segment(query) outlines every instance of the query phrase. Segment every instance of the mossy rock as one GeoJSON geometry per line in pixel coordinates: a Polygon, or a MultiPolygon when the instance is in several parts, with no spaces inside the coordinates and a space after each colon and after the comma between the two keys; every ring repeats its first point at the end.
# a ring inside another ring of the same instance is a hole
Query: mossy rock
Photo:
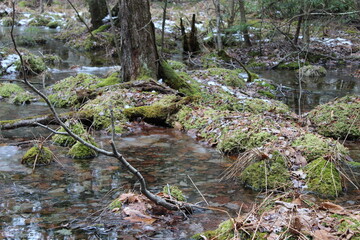
{"type": "Polygon", "coordinates": [[[299,62],[293,61],[295,62],[291,62],[281,63],[276,67],[276,69],[285,70],[295,70],[300,69],[298,68],[302,65],[300,64],[299,66],[299,62]]]}
{"type": "Polygon", "coordinates": [[[207,231],[203,233],[197,234],[192,236],[191,239],[200,240],[205,239],[201,236],[205,236],[207,239],[218,240],[229,240],[234,238],[234,220],[230,219],[220,223],[219,227],[215,230],[209,231],[207,231]]]}
{"type": "Polygon", "coordinates": [[[325,68],[321,66],[313,65],[307,65],[302,67],[298,70],[299,74],[306,77],[316,77],[325,76],[327,72],[325,68]]]}
{"type": "Polygon", "coordinates": [[[40,15],[36,15],[34,18],[34,19],[29,22],[29,26],[46,26],[51,22],[51,18],[44,16],[40,15]]]}
{"type": "Polygon", "coordinates": [[[55,29],[60,26],[60,22],[56,21],[50,21],[46,26],[51,29],[55,29]]]}
{"type": "Polygon", "coordinates": [[[62,80],[49,87],[48,90],[52,93],[48,97],[51,103],[56,107],[68,107],[72,106],[73,107],[84,102],[84,98],[79,96],[78,92],[88,92],[89,96],[97,87],[96,86],[101,80],[95,76],[89,74],[81,73],[73,77],[69,77],[62,80]]]}
{"type": "Polygon", "coordinates": [[[104,92],[103,94],[98,96],[94,99],[89,101],[81,107],[80,111],[90,120],[92,120],[92,126],[96,129],[107,129],[111,127],[111,118],[110,109],[113,109],[113,115],[115,122],[117,133],[123,133],[125,129],[121,126],[125,125],[128,120],[124,113],[122,109],[131,105],[131,101],[126,97],[127,93],[130,94],[129,90],[118,89],[118,90],[104,92]]]}
{"type": "Polygon", "coordinates": [[[307,182],[308,190],[324,197],[337,197],[341,193],[342,189],[340,173],[332,162],[328,161],[321,157],[313,161],[306,166],[304,170],[307,175],[307,182]]]}
{"type": "Polygon", "coordinates": [[[111,25],[107,24],[105,25],[103,25],[96,29],[92,31],[92,34],[95,35],[97,34],[105,31],[111,27],[111,25]]]}
{"type": "Polygon", "coordinates": [[[167,62],[171,67],[173,70],[178,71],[185,71],[187,66],[183,63],[178,61],[172,60],[168,60],[167,62]]]}
{"type": "MultiPolygon", "coordinates": [[[[68,135],[63,135],[57,134],[52,137],[52,141],[56,144],[66,147],[73,146],[76,142],[76,140],[70,136],[68,135]]],[[[69,129],[77,135],[80,136],[84,135],[86,132],[85,128],[83,126],[80,122],[71,120],[69,120],[65,123],[69,128],[69,129]]],[[[61,127],[56,131],[61,132],[66,132],[63,127],[61,127]]]]}
{"type": "MultiPolygon", "coordinates": [[[[68,154],[71,158],[78,159],[88,159],[96,157],[98,154],[96,151],[86,146],[79,142],[76,142],[70,149],[68,152],[68,154]]],[[[92,137],[88,136],[82,136],[86,141],[94,145],[94,146],[98,146],[97,145],[92,137]]]]}
{"type": "Polygon", "coordinates": [[[316,127],[317,132],[322,135],[329,137],[340,138],[360,139],[360,96],[346,96],[328,103],[318,106],[310,112],[309,111],[308,117],[311,121],[316,127]]]}
{"type": "Polygon", "coordinates": [[[243,71],[239,70],[233,70],[222,68],[209,68],[209,69],[201,71],[204,77],[212,79],[215,78],[218,83],[219,81],[219,83],[227,86],[241,88],[245,86],[245,80],[238,75],[243,71]]]}
{"type": "Polygon", "coordinates": [[[270,159],[262,160],[251,164],[242,172],[239,178],[240,181],[252,189],[259,191],[267,189],[280,189],[285,190],[292,186],[290,179],[290,174],[287,168],[286,160],[279,152],[275,152],[270,159]]]}
{"type": "Polygon", "coordinates": [[[295,147],[301,151],[303,156],[305,157],[308,162],[310,162],[321,157],[328,156],[344,156],[348,154],[348,150],[341,144],[334,140],[330,139],[326,139],[321,137],[314,134],[308,133],[297,139],[292,143],[292,146],[295,147]]]}
{"type": "Polygon", "coordinates": [[[22,159],[21,163],[26,165],[33,166],[35,162],[35,165],[47,165],[51,163],[53,159],[53,154],[49,148],[43,146],[35,145],[35,146],[29,149],[22,158],[22,159]]]}
{"type": "Polygon", "coordinates": [[[185,201],[186,199],[182,191],[176,186],[170,186],[170,189],[169,186],[164,186],[163,190],[161,191],[164,193],[168,195],[169,195],[169,191],[170,191],[170,195],[174,198],[179,201],[185,201]]]}
{"type": "Polygon", "coordinates": [[[14,94],[10,97],[9,102],[14,104],[17,105],[29,104],[35,98],[34,95],[27,91],[23,91],[25,92],[19,92],[15,94],[14,94]]]}
{"type": "Polygon", "coordinates": [[[46,64],[54,66],[56,64],[60,63],[62,61],[61,57],[57,56],[59,55],[51,54],[47,54],[43,56],[43,59],[46,64]]]}
{"type": "Polygon", "coordinates": [[[113,73],[109,76],[101,80],[100,81],[96,86],[98,87],[102,87],[109,86],[117,84],[121,82],[121,78],[119,77],[119,73],[115,72],[113,73]]]}
{"type": "MultiPolygon", "coordinates": [[[[23,55],[24,70],[26,71],[26,74],[31,75],[36,75],[41,73],[45,71],[47,68],[42,58],[33,54],[29,53],[25,54],[27,55],[23,55]]],[[[20,60],[19,60],[15,62],[16,69],[17,71],[21,71],[23,70],[20,60]]]]}
{"type": "Polygon", "coordinates": [[[0,83],[0,97],[4,98],[8,98],[15,94],[24,93],[25,91],[24,89],[16,84],[10,83],[0,83]]]}

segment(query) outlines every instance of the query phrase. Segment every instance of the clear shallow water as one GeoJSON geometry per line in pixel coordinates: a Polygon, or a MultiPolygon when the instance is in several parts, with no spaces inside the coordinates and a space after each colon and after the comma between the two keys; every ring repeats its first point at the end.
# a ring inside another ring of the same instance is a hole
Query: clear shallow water
{"type": "Polygon", "coordinates": [[[300,89],[297,73],[295,71],[279,70],[263,71],[259,73],[262,77],[272,80],[277,84],[283,86],[283,90],[284,95],[279,96],[281,100],[287,104],[298,114],[300,109],[302,113],[309,111],[318,105],[326,103],[337,97],[341,97],[350,94],[360,94],[360,78],[356,78],[351,75],[352,70],[341,68],[338,69],[330,69],[325,77],[309,78],[304,77],[303,81],[301,83],[302,94],[301,98],[299,97],[300,89]]]}

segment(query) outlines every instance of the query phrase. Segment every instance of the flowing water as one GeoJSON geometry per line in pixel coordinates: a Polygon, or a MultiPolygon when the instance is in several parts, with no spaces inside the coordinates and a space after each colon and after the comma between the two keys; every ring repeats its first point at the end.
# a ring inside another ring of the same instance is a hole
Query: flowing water
{"type": "MultiPolygon", "coordinates": [[[[114,214],[105,218],[97,218],[103,209],[107,205],[122,192],[139,188],[135,178],[124,171],[119,162],[115,159],[102,156],[89,160],[74,160],[66,157],[67,149],[56,146],[49,146],[55,153],[56,161],[49,166],[37,168],[32,174],[32,169],[19,164],[22,156],[29,147],[29,140],[35,138],[42,141],[49,133],[38,128],[22,128],[20,129],[0,132],[0,238],[15,239],[186,239],[193,234],[215,228],[220,221],[229,218],[226,214],[214,211],[198,211],[185,220],[181,214],[170,219],[160,220],[151,225],[145,226],[118,220],[114,214]]],[[[203,145],[181,132],[172,129],[133,125],[137,130],[134,134],[117,138],[116,143],[119,149],[128,160],[143,173],[149,184],[151,191],[159,192],[166,183],[180,186],[189,201],[194,203],[204,201],[190,181],[190,177],[212,206],[218,206],[233,214],[240,209],[247,212],[256,198],[256,193],[246,190],[233,182],[219,182],[220,175],[229,164],[228,160],[213,149],[203,145]]],[[[109,61],[99,63],[57,41],[51,39],[51,34],[57,31],[42,28],[37,33],[48,36],[46,44],[28,49],[35,53],[56,53],[63,59],[62,63],[49,70],[51,77],[46,84],[80,72],[87,72],[102,76],[116,64],[109,61]],[[76,65],[75,69],[70,67],[76,65]]],[[[330,72],[326,78],[302,84],[304,91],[301,102],[302,111],[308,110],[335,97],[350,93],[359,93],[359,82],[346,77],[340,72],[330,72]]],[[[48,113],[48,109],[42,104],[33,104],[29,106],[16,106],[0,102],[0,120],[9,119],[48,113]]],[[[294,90],[292,96],[285,99],[296,111],[298,107],[296,76],[289,72],[263,72],[262,75],[294,90]]],[[[99,132],[95,138],[101,147],[109,148],[110,136],[99,132]]],[[[360,161],[360,149],[358,143],[348,142],[353,159],[360,161]]],[[[347,202],[351,198],[355,199],[356,195],[347,195],[340,201],[347,202]]],[[[26,28],[17,28],[17,35],[26,34],[26,28]]],[[[9,29],[1,28],[2,38],[6,38],[9,29]]],[[[14,74],[8,78],[17,78],[14,74]]]]}

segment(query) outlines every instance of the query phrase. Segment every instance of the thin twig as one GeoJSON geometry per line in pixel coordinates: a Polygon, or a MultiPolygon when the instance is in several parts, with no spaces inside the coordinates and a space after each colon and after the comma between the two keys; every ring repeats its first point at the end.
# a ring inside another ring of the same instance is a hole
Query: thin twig
{"type": "Polygon", "coordinates": [[[196,189],[203,199],[208,206],[209,206],[209,204],[201,192],[193,181],[191,177],[188,175],[187,176],[190,180],[196,189]]]}

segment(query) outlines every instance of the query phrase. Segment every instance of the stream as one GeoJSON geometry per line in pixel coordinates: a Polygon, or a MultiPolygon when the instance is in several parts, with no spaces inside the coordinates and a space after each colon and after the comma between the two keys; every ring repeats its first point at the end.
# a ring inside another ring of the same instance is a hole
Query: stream
{"type": "MultiPolygon", "coordinates": [[[[29,147],[28,141],[34,138],[41,141],[50,134],[45,130],[34,128],[23,128],[0,132],[0,220],[0,239],[187,239],[193,234],[216,228],[219,223],[229,217],[225,213],[207,210],[197,211],[186,220],[180,213],[172,222],[160,221],[146,226],[134,224],[118,219],[115,213],[112,219],[97,218],[107,205],[121,193],[140,188],[134,177],[125,172],[117,160],[102,155],[94,159],[86,160],[75,160],[67,157],[65,148],[49,145],[56,157],[56,162],[47,167],[38,167],[34,172],[20,163],[20,159],[29,147]],[[69,222],[73,226],[78,228],[69,228],[69,222]],[[18,146],[17,142],[25,143],[18,146]]],[[[146,125],[133,125],[134,131],[131,135],[116,138],[116,144],[122,154],[136,167],[142,172],[149,185],[151,191],[158,192],[167,184],[180,186],[189,202],[195,203],[204,201],[191,182],[191,178],[209,203],[213,206],[220,207],[232,214],[237,213],[241,207],[242,212],[249,211],[255,200],[260,197],[255,193],[246,189],[234,182],[220,182],[220,176],[229,164],[229,159],[221,155],[214,149],[203,145],[185,134],[174,129],[156,127],[146,125]]],[[[295,110],[307,111],[336,97],[351,93],[360,94],[360,83],[349,76],[348,72],[338,71],[330,71],[326,77],[302,84],[304,92],[299,109],[297,80],[294,73],[283,71],[260,72],[261,76],[273,80],[277,83],[287,87],[291,93],[282,99],[295,110]]],[[[60,42],[50,38],[57,31],[39,27],[37,34],[46,35],[46,44],[30,48],[31,53],[58,54],[64,61],[49,70],[50,76],[46,81],[47,86],[60,79],[83,72],[102,76],[117,65],[110,61],[100,63],[77,51],[65,46],[60,42]]],[[[47,107],[42,103],[20,106],[0,102],[0,120],[10,119],[48,113],[47,107]]],[[[347,142],[353,160],[360,161],[360,147],[358,142],[347,142]]],[[[108,142],[112,137],[99,131],[96,135],[97,144],[109,150],[108,142]]],[[[360,201],[357,191],[351,191],[338,201],[352,205],[351,201],[360,201]]],[[[28,34],[25,28],[20,27],[16,29],[18,35],[28,34]]],[[[7,28],[0,28],[1,38],[6,38],[7,28]]],[[[7,78],[15,79],[17,75],[9,74],[7,78]]]]}

